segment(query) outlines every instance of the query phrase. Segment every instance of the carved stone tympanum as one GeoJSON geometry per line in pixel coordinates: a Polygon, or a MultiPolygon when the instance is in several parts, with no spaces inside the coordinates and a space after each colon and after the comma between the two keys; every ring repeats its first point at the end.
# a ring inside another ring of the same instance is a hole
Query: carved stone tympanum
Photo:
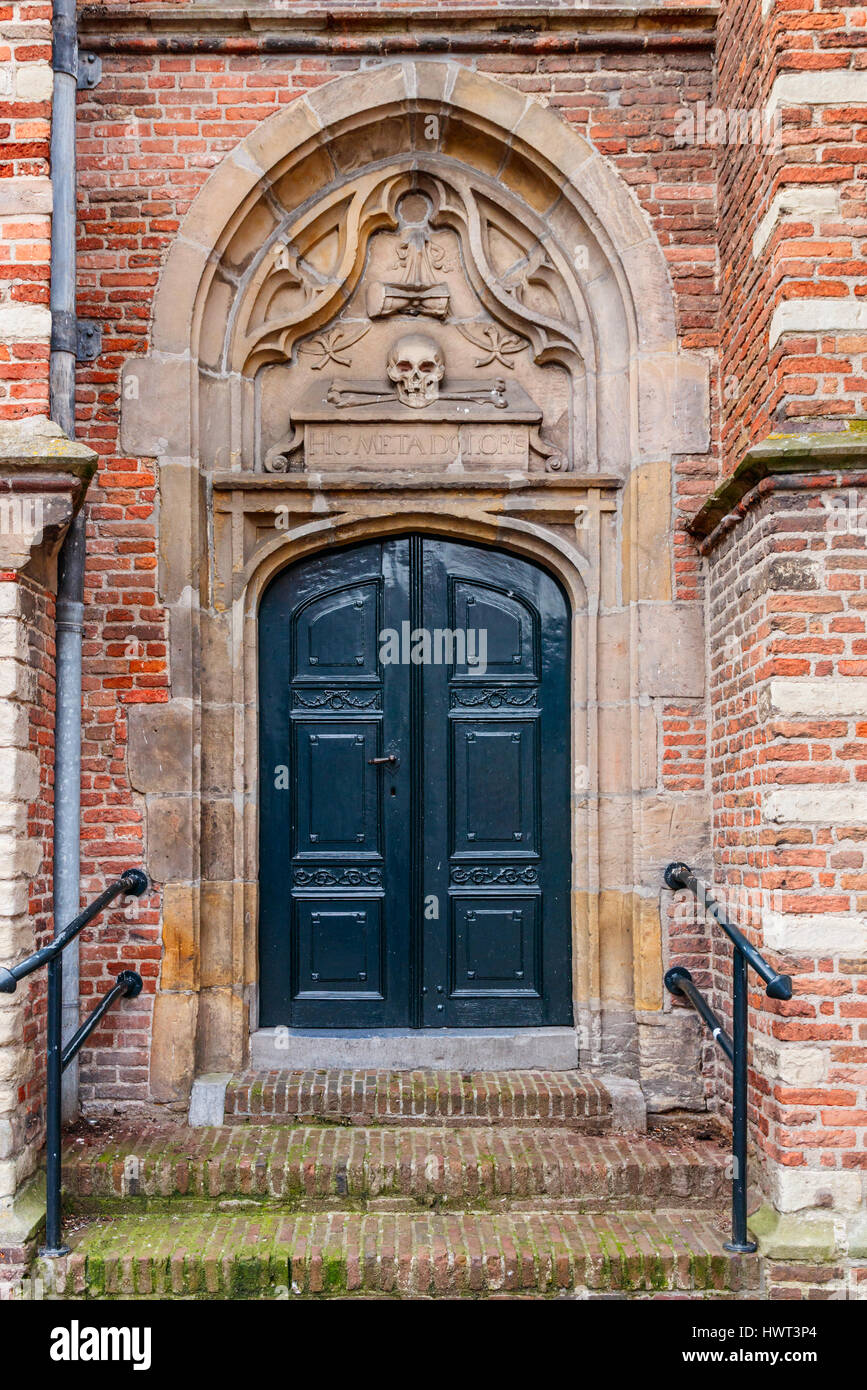
{"type": "Polygon", "coordinates": [[[444,352],[434,337],[415,332],[399,337],[388,350],[383,378],[357,380],[350,377],[314,381],[293,411],[294,431],[265,460],[270,471],[377,468],[400,468],[424,471],[463,468],[473,472],[481,467],[528,470],[531,449],[541,451],[546,447],[538,435],[543,413],[518,383],[482,375],[451,381],[444,352]]]}
{"type": "Polygon", "coordinates": [[[241,373],[255,384],[253,449],[260,467],[275,472],[366,467],[410,469],[540,471],[578,466],[587,453],[575,420],[585,387],[573,293],[560,286],[548,252],[517,226],[487,210],[483,241],[474,233],[481,207],[472,189],[448,187],[442,179],[410,172],[376,176],[358,190],[338,226],[323,215],[301,235],[279,240],[277,254],[262,260],[241,373]]]}

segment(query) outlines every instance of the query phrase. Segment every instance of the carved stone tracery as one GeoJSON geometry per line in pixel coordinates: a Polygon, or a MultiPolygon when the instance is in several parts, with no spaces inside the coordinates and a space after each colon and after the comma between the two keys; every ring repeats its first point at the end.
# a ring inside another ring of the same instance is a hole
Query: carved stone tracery
{"type": "MultiPolygon", "coordinates": [[[[464,169],[434,169],[438,161],[417,161],[415,167],[363,173],[338,190],[326,189],[320,202],[278,233],[259,256],[234,319],[232,339],[225,344],[224,366],[245,381],[245,466],[286,473],[311,467],[309,443],[312,426],[350,420],[349,411],[363,407],[392,427],[402,422],[386,409],[397,403],[420,436],[403,448],[391,428],[369,445],[375,459],[402,468],[430,453],[429,465],[443,468],[488,467],[540,471],[592,466],[595,458],[593,411],[587,407],[586,377],[594,372],[592,344],[575,271],[536,227],[464,169]],[[424,340],[429,368],[424,389],[412,391],[393,351],[408,343],[410,356],[424,340]],[[511,436],[502,456],[488,431],[482,444],[470,427],[509,418],[517,401],[523,416],[508,423],[527,439],[519,448],[511,436]],[[447,405],[454,426],[450,444],[428,435],[429,407],[447,405]],[[319,418],[311,417],[312,381],[327,368],[330,376],[319,418]],[[482,374],[491,366],[515,379],[514,392],[501,375],[482,374]]],[[[342,437],[334,456],[336,467],[345,458],[342,437]]],[[[330,466],[320,450],[316,467],[330,466]]]]}

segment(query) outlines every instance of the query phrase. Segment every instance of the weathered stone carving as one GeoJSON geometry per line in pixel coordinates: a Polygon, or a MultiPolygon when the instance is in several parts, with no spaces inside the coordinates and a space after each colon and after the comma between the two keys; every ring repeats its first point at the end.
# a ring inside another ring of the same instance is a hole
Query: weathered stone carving
{"type": "MultiPolygon", "coordinates": [[[[313,383],[293,411],[289,433],[266,453],[265,471],[280,472],[343,467],[395,466],[415,469],[492,466],[528,468],[531,450],[551,468],[563,466],[557,450],[541,438],[542,412],[518,383],[499,377],[446,381],[446,356],[436,338],[415,331],[401,336],[387,350],[384,380],[332,379],[324,393],[321,382],[313,383]],[[492,423],[508,425],[504,430],[486,428],[492,423]]],[[[334,346],[336,340],[332,335],[325,346],[334,346]]]]}
{"type": "MultiPolygon", "coordinates": [[[[227,368],[241,384],[241,466],[281,472],[344,466],[479,468],[554,472],[587,465],[595,452],[594,417],[590,402],[587,358],[594,350],[579,317],[580,292],[548,243],[456,172],[454,178],[408,169],[368,172],[282,230],[249,277],[227,368]],[[409,414],[437,427],[422,434],[391,429],[409,414]],[[510,426],[501,439],[473,428],[500,418],[510,426]],[[382,376],[357,370],[361,361],[381,364],[382,376]],[[339,421],[352,430],[317,432],[313,429],[339,421]],[[331,374],[325,391],[315,384],[327,367],[331,374]],[[432,333],[413,328],[420,317],[430,321],[432,333]],[[503,375],[486,375],[492,365],[503,375]]],[[[226,450],[224,432],[215,448],[226,450]]]]}
{"type": "Polygon", "coordinates": [[[484,367],[495,362],[506,367],[510,370],[514,370],[513,356],[527,348],[527,342],[516,334],[504,332],[495,324],[486,322],[475,324],[457,324],[458,329],[462,336],[484,352],[482,356],[474,359],[474,367],[484,367]]]}
{"type": "Polygon", "coordinates": [[[436,282],[436,273],[449,268],[444,248],[431,240],[429,221],[431,206],[430,200],[422,195],[409,194],[398,203],[397,212],[400,222],[401,239],[396,249],[396,265],[404,270],[402,283],[374,282],[368,291],[367,306],[370,318],[387,317],[394,314],[425,315],[444,320],[449,311],[450,295],[448,283],[436,282]]]}
{"type": "Polygon", "coordinates": [[[501,282],[507,293],[514,297],[521,304],[527,304],[533,283],[548,287],[555,278],[552,266],[542,245],[537,243],[530,251],[528,255],[501,277],[501,282]]]}
{"type": "Polygon", "coordinates": [[[423,408],[438,399],[441,381],[445,373],[445,359],[439,346],[434,339],[422,334],[414,333],[400,338],[390,348],[387,363],[387,375],[395,386],[398,398],[404,405],[414,409],[423,408]]]}
{"type": "Polygon", "coordinates": [[[396,467],[417,470],[497,467],[527,471],[531,450],[541,457],[555,452],[538,434],[543,412],[517,382],[497,377],[449,381],[444,391],[440,385],[446,374],[445,355],[434,339],[415,333],[398,339],[388,351],[384,379],[368,381],[313,382],[293,410],[293,422],[289,434],[266,454],[266,471],[284,471],[396,467]]]}
{"type": "Polygon", "coordinates": [[[350,368],[353,360],[345,355],[349,348],[355,345],[369,330],[369,325],[363,325],[355,329],[342,325],[338,325],[334,328],[322,333],[299,347],[299,352],[319,358],[312,365],[313,370],[320,370],[329,363],[350,368]]]}

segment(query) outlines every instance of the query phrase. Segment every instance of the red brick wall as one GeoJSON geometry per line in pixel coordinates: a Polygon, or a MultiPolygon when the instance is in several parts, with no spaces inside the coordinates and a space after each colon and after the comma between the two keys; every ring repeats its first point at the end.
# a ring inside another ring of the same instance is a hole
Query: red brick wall
{"type": "Polygon", "coordinates": [[[18,194],[22,180],[47,179],[50,129],[50,4],[0,4],[0,71],[4,79],[0,92],[0,348],[0,420],[48,413],[48,329],[38,338],[27,325],[27,311],[35,307],[47,310],[49,298],[49,254],[50,220],[44,212],[30,212],[18,194]]]}
{"type": "Polygon", "coordinates": [[[662,754],[661,777],[663,788],[674,791],[700,791],[706,786],[707,726],[704,701],[686,701],[679,703],[665,704],[662,713],[662,754]]]}
{"type": "Polygon", "coordinates": [[[722,437],[726,471],[733,469],[748,446],[771,432],[805,421],[814,427],[867,413],[867,332],[786,332],[770,347],[769,332],[775,310],[790,301],[855,301],[863,306],[867,292],[867,263],[862,245],[867,204],[867,61],[864,11],[828,5],[817,10],[805,0],[778,0],[764,20],[758,0],[729,0],[722,8],[718,32],[719,78],[715,101],[721,111],[752,110],[764,113],[776,78],[797,74],[830,75],[847,72],[863,74],[860,104],[781,104],[779,142],[724,143],[719,146],[721,309],[721,375],[724,396],[722,437]],[[753,255],[753,237],[774,196],[787,190],[819,187],[837,192],[837,208],[779,220],[758,256],[753,255]]]}
{"type": "MultiPolygon", "coordinates": [[[[867,780],[867,725],[857,717],[780,718],[763,703],[772,677],[834,677],[867,673],[867,566],[861,533],[828,530],[828,511],[836,499],[831,478],[826,492],[813,477],[794,489],[765,487],[739,526],[731,530],[710,556],[711,691],[713,711],[711,742],[715,861],[718,877],[730,891],[751,890],[757,906],[748,935],[762,950],[766,913],[809,914],[859,913],[867,908],[867,828],[862,824],[821,826],[764,822],[761,797],[775,787],[857,786],[867,780]]],[[[867,1167],[867,978],[864,961],[838,954],[774,955],[769,957],[796,980],[793,1001],[779,1004],[767,999],[752,977],[752,1036],[813,1045],[826,1054],[824,1079],[800,1086],[784,1085],[752,1069],[750,1093],[762,1152],[782,1166],[846,1171],[867,1167]]],[[[729,952],[715,931],[715,1004],[727,1015],[730,981],[729,952]]],[[[743,899],[732,898],[740,925],[751,925],[743,899]]],[[[725,1085],[726,1066],[718,1066],[719,1085],[725,1085]]]]}

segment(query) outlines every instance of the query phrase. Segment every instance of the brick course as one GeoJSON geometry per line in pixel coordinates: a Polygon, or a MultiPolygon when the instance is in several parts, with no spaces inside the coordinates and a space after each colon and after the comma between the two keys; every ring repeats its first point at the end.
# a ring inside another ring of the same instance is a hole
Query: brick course
{"type": "MultiPolygon", "coordinates": [[[[802,717],[780,717],[774,712],[771,682],[860,674],[865,570],[862,541],[854,534],[828,529],[836,494],[845,480],[819,476],[764,489],[710,557],[711,697],[714,713],[711,743],[715,867],[729,891],[741,891],[742,910],[732,913],[754,941],[795,978],[795,996],[790,1003],[775,1003],[753,990],[751,1022],[761,1054],[763,1036],[775,1043],[798,1044],[808,1069],[803,1080],[788,1084],[757,1060],[752,1077],[755,1130],[760,1150],[781,1167],[824,1170],[830,1192],[854,1191],[838,1177],[867,1168],[867,1051],[864,1046],[867,991],[861,953],[817,942],[818,949],[774,955],[775,934],[767,944],[768,924],[782,915],[784,932],[794,919],[845,915],[854,923],[865,908],[862,867],[867,830],[858,821],[814,824],[762,817],[763,800],[779,788],[857,788],[865,775],[858,713],[831,718],[821,708],[802,717]],[[752,919],[744,909],[750,895],[755,907],[752,919]]],[[[730,989],[728,952],[721,941],[714,962],[717,1006],[725,1013],[730,989]]],[[[855,487],[864,482],[854,474],[848,481],[855,487]]],[[[728,1068],[719,1066],[723,1088],[728,1068]]]]}
{"type": "Polygon", "coordinates": [[[495,1293],[540,1296],[572,1293],[591,1297],[612,1292],[625,1296],[673,1290],[749,1294],[758,1286],[759,1273],[756,1258],[719,1255],[719,1234],[713,1223],[689,1213],[632,1213],[613,1223],[609,1217],[530,1212],[521,1216],[452,1214],[403,1217],[338,1213],[327,1214],[127,1219],[79,1234],[74,1252],[57,1263],[58,1287],[66,1298],[112,1296],[169,1297],[186,1293],[215,1297],[349,1296],[361,1292],[405,1297],[470,1296],[495,1293]],[[147,1240],[148,1255],[138,1253],[147,1240]]]}
{"type": "Polygon", "coordinates": [[[226,1095],[225,1110],[227,1123],[265,1122],[276,1117],[362,1124],[380,1122],[397,1123],[478,1124],[512,1120],[533,1124],[565,1125],[598,1134],[612,1126],[612,1101],[604,1084],[594,1078],[572,1072],[521,1071],[460,1073],[444,1071],[301,1071],[244,1072],[230,1081],[226,1095]]]}
{"type": "Polygon", "coordinates": [[[64,1154],[64,1184],[74,1206],[89,1208],[89,1200],[116,1199],[127,1203],[138,1197],[176,1197],[190,1200],[242,1196],[299,1203],[332,1201],[337,1198],[375,1202],[409,1198],[425,1203],[525,1202],[542,1197],[550,1205],[581,1203],[582,1209],[617,1203],[624,1207],[693,1201],[710,1206],[727,1197],[726,1154],[716,1142],[668,1144],[640,1135],[593,1136],[537,1126],[517,1128],[515,1121],[494,1127],[452,1128],[383,1125],[373,1128],[325,1125],[274,1127],[262,1124],[196,1130],[155,1124],[141,1129],[113,1130],[111,1139],[70,1137],[64,1154]]]}

